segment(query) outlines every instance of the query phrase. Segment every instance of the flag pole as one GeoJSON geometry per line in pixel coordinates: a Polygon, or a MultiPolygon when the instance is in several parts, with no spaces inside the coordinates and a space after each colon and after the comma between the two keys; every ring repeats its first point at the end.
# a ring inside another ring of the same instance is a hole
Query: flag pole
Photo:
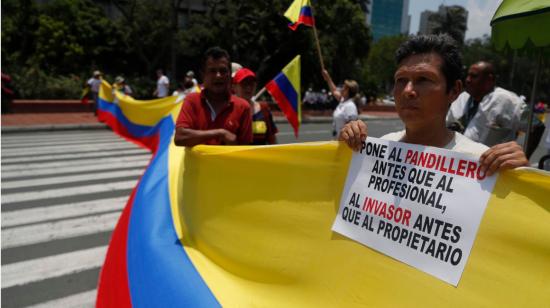
{"type": "MultiPolygon", "coordinates": [[[[316,43],[317,50],[320,61],[321,69],[324,70],[325,70],[324,62],[323,59],[321,51],[320,44],[319,40],[315,23],[315,20],[313,23],[313,30],[316,43]]],[[[313,6],[311,6],[312,14],[314,16],[315,16],[313,6]]]]}
{"type": "Polygon", "coordinates": [[[265,85],[257,94],[252,97],[252,101],[256,102],[255,101],[266,91],[265,85]]]}
{"type": "Polygon", "coordinates": [[[315,25],[313,25],[313,29],[318,53],[322,70],[326,70],[325,69],[324,63],[322,55],[319,41],[317,33],[317,30],[315,25]]]}

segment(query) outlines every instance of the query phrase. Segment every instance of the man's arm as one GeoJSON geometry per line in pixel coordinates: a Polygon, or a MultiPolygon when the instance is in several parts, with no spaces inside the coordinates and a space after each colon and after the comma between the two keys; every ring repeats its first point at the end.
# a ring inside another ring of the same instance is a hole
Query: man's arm
{"type": "Polygon", "coordinates": [[[229,145],[236,144],[237,140],[236,135],[224,129],[200,130],[188,129],[190,128],[177,127],[175,132],[174,143],[178,146],[187,146],[191,147],[200,144],[204,144],[209,140],[219,138],[224,144],[229,145]]]}

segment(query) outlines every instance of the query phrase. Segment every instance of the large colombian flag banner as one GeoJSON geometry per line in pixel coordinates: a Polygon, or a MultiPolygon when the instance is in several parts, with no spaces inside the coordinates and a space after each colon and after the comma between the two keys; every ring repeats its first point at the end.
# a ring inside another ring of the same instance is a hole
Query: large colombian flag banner
{"type": "Polygon", "coordinates": [[[330,231],[336,215],[351,154],[347,147],[336,142],[325,142],[270,146],[197,146],[191,149],[173,146],[174,121],[181,105],[175,97],[141,102],[119,95],[112,96],[108,85],[103,83],[98,115],[121,135],[153,150],[151,162],[132,193],[113,234],[99,283],[97,306],[103,307],[380,307],[548,307],[550,299],[550,175],[528,168],[500,174],[480,226],[478,235],[459,285],[456,287],[330,231]]]}

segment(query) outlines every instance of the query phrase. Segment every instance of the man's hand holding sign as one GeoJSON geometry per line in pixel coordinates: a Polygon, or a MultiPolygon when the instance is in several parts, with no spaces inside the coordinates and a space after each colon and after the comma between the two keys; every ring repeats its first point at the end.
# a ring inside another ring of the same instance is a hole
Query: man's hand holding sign
{"type": "Polygon", "coordinates": [[[483,214],[496,179],[494,173],[500,170],[527,165],[528,161],[517,143],[511,142],[494,146],[490,149],[446,128],[445,120],[448,108],[462,90],[460,55],[455,43],[446,35],[413,37],[401,45],[396,54],[398,68],[395,74],[394,94],[397,112],[405,125],[405,131],[388,134],[381,139],[367,138],[367,125],[361,121],[350,122],[341,130],[340,139],[356,152],[353,156],[341,201],[339,212],[332,229],[456,286],[464,269],[483,214]]]}

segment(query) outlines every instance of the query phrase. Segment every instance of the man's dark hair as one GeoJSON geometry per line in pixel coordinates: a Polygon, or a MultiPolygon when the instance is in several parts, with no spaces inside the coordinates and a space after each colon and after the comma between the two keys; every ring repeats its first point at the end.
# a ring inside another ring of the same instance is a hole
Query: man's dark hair
{"type": "Polygon", "coordinates": [[[451,90],[456,80],[461,80],[462,64],[462,58],[455,40],[446,34],[440,34],[436,35],[424,35],[414,36],[402,43],[396,52],[395,59],[398,65],[405,59],[411,55],[429,53],[436,53],[442,58],[443,62],[442,66],[440,68],[446,79],[447,93],[451,90]]]}
{"type": "Polygon", "coordinates": [[[229,54],[227,51],[217,46],[216,47],[212,47],[210,48],[204,53],[203,58],[201,62],[201,69],[203,72],[206,67],[206,63],[209,58],[212,58],[213,60],[217,60],[221,58],[226,58],[228,61],[229,70],[230,68],[231,62],[229,54]]]}

